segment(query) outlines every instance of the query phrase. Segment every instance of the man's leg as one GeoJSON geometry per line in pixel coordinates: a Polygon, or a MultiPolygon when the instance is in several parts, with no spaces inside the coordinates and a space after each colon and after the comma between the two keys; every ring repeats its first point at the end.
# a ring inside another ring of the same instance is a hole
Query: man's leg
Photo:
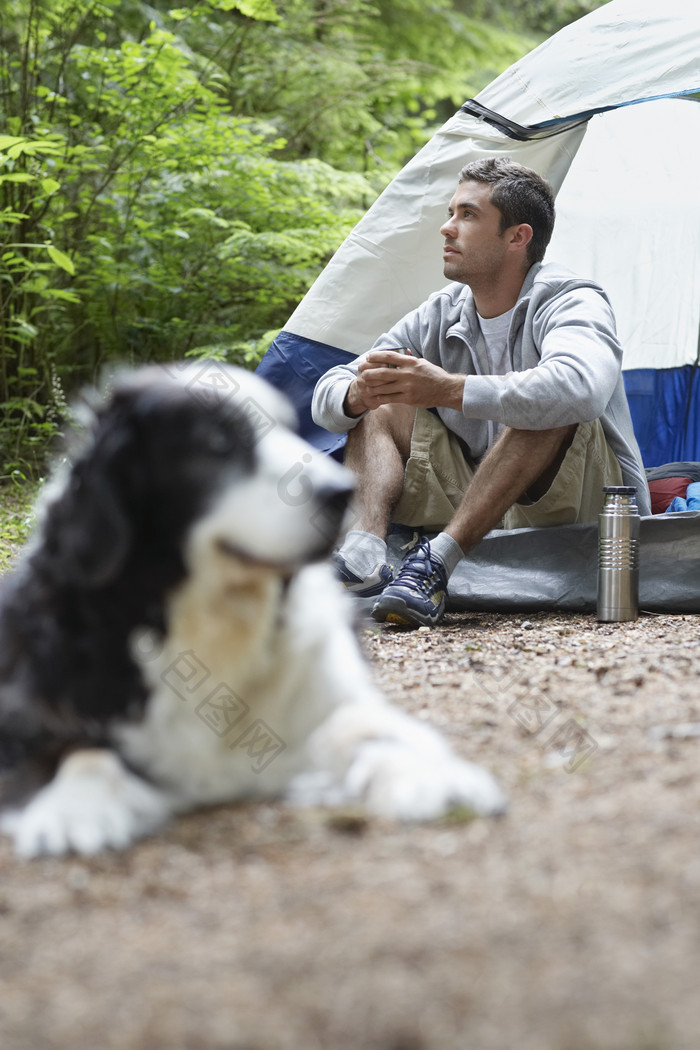
{"type": "Polygon", "coordinates": [[[356,477],[356,491],[353,507],[355,514],[354,528],[348,532],[335,560],[339,574],[348,589],[360,596],[369,596],[380,593],[393,576],[387,562],[386,534],[392,512],[403,491],[405,465],[409,457],[415,409],[401,404],[383,406],[367,414],[348,435],[344,462],[356,477]]]}
{"type": "Polygon", "coordinates": [[[526,496],[535,501],[544,495],[552,483],[575,436],[577,425],[543,431],[505,429],[476,471],[467,493],[444,531],[455,540],[465,553],[478,543],[502,518],[511,505],[526,496]]]}
{"type": "Polygon", "coordinates": [[[400,498],[403,488],[405,465],[410,455],[411,438],[416,408],[401,404],[382,406],[366,415],[354,430],[348,433],[344,463],[356,476],[356,489],[354,505],[358,517],[357,528],[385,539],[392,510],[400,498]]]}
{"type": "Polygon", "coordinates": [[[576,434],[577,425],[545,431],[523,431],[506,428],[477,469],[466,493],[445,529],[429,543],[425,541],[406,558],[397,579],[382,592],[371,613],[375,618],[417,626],[438,623],[444,613],[447,580],[461,557],[498,524],[511,505],[523,497],[534,501],[544,495],[553,481],[576,434]]]}

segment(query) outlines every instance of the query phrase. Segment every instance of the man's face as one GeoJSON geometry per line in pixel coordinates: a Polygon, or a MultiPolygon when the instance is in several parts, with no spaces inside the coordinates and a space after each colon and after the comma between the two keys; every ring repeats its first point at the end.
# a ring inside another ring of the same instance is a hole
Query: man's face
{"type": "Polygon", "coordinates": [[[490,201],[492,186],[471,180],[460,183],[448,206],[449,217],[440,230],[445,240],[443,254],[445,278],[471,285],[473,281],[497,280],[501,270],[506,252],[506,239],[500,231],[501,213],[490,201]]]}

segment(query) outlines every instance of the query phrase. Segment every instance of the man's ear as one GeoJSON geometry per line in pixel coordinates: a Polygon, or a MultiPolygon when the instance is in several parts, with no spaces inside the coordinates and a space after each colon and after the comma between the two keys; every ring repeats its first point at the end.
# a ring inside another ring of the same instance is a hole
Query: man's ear
{"type": "Polygon", "coordinates": [[[509,241],[509,247],[513,250],[521,250],[526,249],[533,236],[533,229],[528,223],[522,223],[513,226],[508,229],[507,234],[509,241]]]}

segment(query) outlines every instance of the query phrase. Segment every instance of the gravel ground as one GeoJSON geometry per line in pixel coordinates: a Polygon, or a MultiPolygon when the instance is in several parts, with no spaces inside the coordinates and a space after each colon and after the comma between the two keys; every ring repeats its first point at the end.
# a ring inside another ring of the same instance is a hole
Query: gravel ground
{"type": "Polygon", "coordinates": [[[500,777],[512,800],[507,817],[469,821],[461,815],[429,827],[397,827],[366,820],[357,812],[292,811],[277,805],[227,807],[178,820],[166,833],[122,855],[22,863],[0,844],[0,1045],[3,1050],[542,1050],[696,1050],[700,1043],[700,775],[700,690],[700,618],[693,616],[642,616],[635,624],[601,625],[589,616],[478,614],[452,614],[440,628],[407,633],[392,627],[367,628],[363,640],[381,685],[396,703],[440,727],[463,755],[485,763],[500,777]]]}

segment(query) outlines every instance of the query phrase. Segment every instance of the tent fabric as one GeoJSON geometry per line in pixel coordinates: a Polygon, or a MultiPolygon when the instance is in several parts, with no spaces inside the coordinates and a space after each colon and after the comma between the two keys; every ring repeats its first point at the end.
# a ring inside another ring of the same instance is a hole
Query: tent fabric
{"type": "Polygon", "coordinates": [[[613,304],[624,353],[624,369],[673,369],[697,362],[700,325],[700,209],[697,170],[700,159],[700,104],[676,97],[618,110],[590,119],[580,150],[556,199],[557,219],[547,255],[576,271],[593,277],[604,287],[613,304]]]}
{"type": "Polygon", "coordinates": [[[605,288],[614,306],[623,350],[624,379],[633,422],[645,466],[651,467],[674,460],[700,458],[700,378],[698,372],[700,313],[700,197],[697,192],[697,168],[700,161],[700,105],[685,99],[666,99],[626,108],[591,118],[584,140],[557,198],[557,220],[547,258],[565,259],[572,270],[593,276],[605,288]],[[582,229],[593,222],[596,235],[581,236],[582,229]]]}

